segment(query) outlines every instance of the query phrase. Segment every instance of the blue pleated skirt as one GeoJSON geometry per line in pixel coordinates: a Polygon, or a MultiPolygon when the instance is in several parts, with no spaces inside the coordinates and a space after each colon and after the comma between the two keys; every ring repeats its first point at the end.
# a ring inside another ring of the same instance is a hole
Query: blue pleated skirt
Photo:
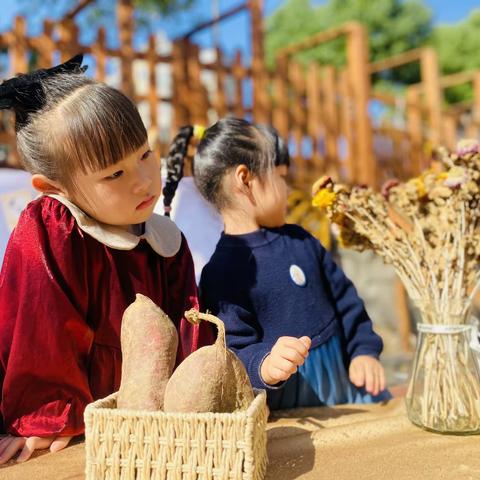
{"type": "Polygon", "coordinates": [[[385,390],[374,396],[366,392],[364,388],[358,388],[349,381],[348,373],[344,364],[339,335],[334,335],[326,342],[310,350],[309,355],[303,365],[299,367],[297,373],[291,376],[282,388],[267,391],[267,401],[271,410],[301,407],[326,406],[348,403],[373,403],[391,399],[392,397],[389,391],[385,390]]]}

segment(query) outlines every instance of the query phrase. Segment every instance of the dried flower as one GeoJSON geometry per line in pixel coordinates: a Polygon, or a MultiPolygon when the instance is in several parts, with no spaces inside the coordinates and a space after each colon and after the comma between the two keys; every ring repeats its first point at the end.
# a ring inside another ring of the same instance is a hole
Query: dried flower
{"type": "Polygon", "coordinates": [[[474,153],[478,153],[479,151],[479,144],[477,140],[475,139],[461,139],[457,144],[456,150],[456,154],[459,156],[463,156],[474,153]]]}
{"type": "Polygon", "coordinates": [[[316,207],[323,208],[330,207],[334,202],[336,198],[336,193],[326,188],[323,188],[317,192],[312,201],[312,205],[316,207]]]}
{"type": "MultiPolygon", "coordinates": [[[[449,325],[468,322],[473,299],[480,286],[480,151],[477,141],[466,141],[459,144],[457,151],[449,154],[444,150],[439,150],[435,162],[419,176],[403,183],[387,182],[379,194],[370,188],[348,187],[323,180],[317,193],[323,193],[316,201],[322,205],[331,221],[338,224],[339,242],[344,246],[361,251],[367,249],[372,250],[394,267],[410,296],[420,309],[423,323],[449,325]]],[[[415,364],[427,371],[420,393],[420,413],[424,426],[434,425],[447,417],[455,423],[457,418],[478,429],[480,424],[480,385],[468,368],[452,369],[452,359],[455,355],[459,365],[465,365],[466,352],[460,349],[450,351],[444,335],[432,336],[428,337],[429,344],[420,349],[415,364]]]]}
{"type": "Polygon", "coordinates": [[[444,181],[444,185],[451,188],[458,187],[462,185],[468,181],[468,177],[464,168],[460,167],[452,167],[447,173],[446,177],[444,181]]]}
{"type": "Polygon", "coordinates": [[[420,198],[425,196],[427,192],[425,186],[424,180],[420,177],[417,177],[410,180],[409,183],[416,188],[418,197],[420,198]]]}
{"type": "Polygon", "coordinates": [[[399,181],[395,179],[390,179],[382,185],[381,190],[381,192],[384,198],[388,200],[391,188],[395,187],[395,186],[399,185],[399,181]]]}

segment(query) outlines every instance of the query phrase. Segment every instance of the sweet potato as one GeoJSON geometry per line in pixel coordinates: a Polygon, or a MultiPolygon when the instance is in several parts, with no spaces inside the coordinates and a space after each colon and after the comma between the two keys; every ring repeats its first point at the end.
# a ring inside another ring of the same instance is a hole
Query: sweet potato
{"type": "Polygon", "coordinates": [[[234,353],[227,349],[225,341],[225,331],[223,321],[212,315],[199,313],[197,310],[193,309],[185,313],[187,319],[193,323],[197,323],[201,320],[206,320],[215,324],[218,329],[218,336],[214,345],[203,347],[189,355],[176,369],[168,382],[165,394],[164,411],[169,412],[232,412],[245,409],[250,405],[254,397],[253,390],[247,373],[242,363],[234,353]]]}
{"type": "Polygon", "coordinates": [[[167,315],[152,301],[144,295],[137,294],[136,299],[124,312],[121,329],[122,369],[121,384],[117,398],[117,404],[118,408],[153,411],[162,409],[166,384],[172,373],[175,363],[178,344],[178,336],[176,328],[167,315]]]}

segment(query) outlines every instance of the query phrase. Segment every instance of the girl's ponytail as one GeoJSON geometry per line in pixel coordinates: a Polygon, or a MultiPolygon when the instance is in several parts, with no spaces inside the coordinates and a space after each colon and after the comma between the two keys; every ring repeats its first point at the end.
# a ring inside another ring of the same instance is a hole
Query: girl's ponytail
{"type": "Polygon", "coordinates": [[[164,211],[166,216],[170,216],[171,208],[171,204],[179,182],[183,176],[185,158],[187,155],[190,142],[193,136],[200,141],[205,132],[205,128],[201,126],[182,126],[179,130],[170,147],[166,162],[167,176],[165,186],[163,189],[163,195],[164,211]]]}
{"type": "Polygon", "coordinates": [[[188,146],[194,130],[193,126],[182,126],[174,139],[170,147],[166,162],[167,175],[165,185],[163,189],[163,194],[164,212],[166,216],[170,216],[172,201],[179,182],[183,176],[183,170],[185,157],[187,154],[188,146]]]}

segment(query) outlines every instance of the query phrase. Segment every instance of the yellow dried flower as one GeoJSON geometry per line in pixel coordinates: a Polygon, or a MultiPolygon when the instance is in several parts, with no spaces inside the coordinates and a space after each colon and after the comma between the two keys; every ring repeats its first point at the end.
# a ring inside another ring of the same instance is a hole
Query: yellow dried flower
{"type": "Polygon", "coordinates": [[[336,193],[327,188],[323,188],[318,191],[315,195],[312,200],[312,205],[319,208],[323,208],[330,207],[335,201],[336,197],[336,193]]]}
{"type": "Polygon", "coordinates": [[[427,193],[427,192],[423,178],[419,177],[416,177],[412,179],[407,182],[411,184],[417,189],[417,193],[419,198],[424,197],[427,193]]]}

